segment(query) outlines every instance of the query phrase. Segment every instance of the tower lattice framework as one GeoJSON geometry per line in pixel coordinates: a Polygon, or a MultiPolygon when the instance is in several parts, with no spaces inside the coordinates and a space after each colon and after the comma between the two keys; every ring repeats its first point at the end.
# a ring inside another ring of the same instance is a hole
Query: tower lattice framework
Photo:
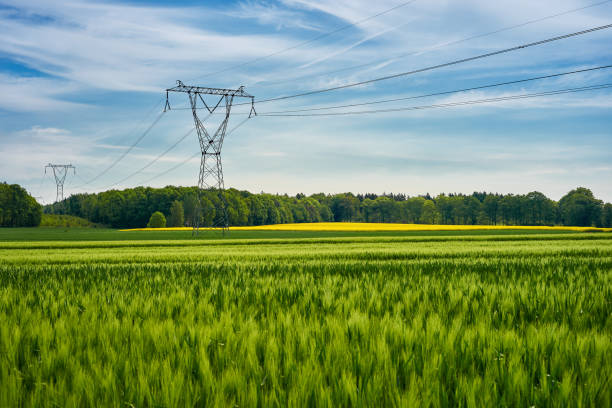
{"type": "Polygon", "coordinates": [[[220,228],[224,234],[229,229],[229,223],[227,211],[227,202],[224,192],[224,182],[221,156],[221,152],[230,116],[233,102],[235,97],[251,98],[251,110],[248,117],[256,113],[254,107],[254,97],[245,92],[243,86],[237,89],[212,88],[196,86],[188,86],[177,80],[177,86],[166,90],[166,101],[165,110],[170,110],[168,96],[170,92],[178,92],[187,93],[199,141],[201,153],[201,159],[198,184],[197,206],[193,223],[193,233],[197,234],[199,230],[202,206],[202,190],[217,190],[219,197],[221,210],[216,212],[213,222],[213,227],[220,228]],[[210,133],[204,125],[198,114],[198,110],[206,109],[210,116],[218,109],[224,109],[224,116],[214,133],[210,133]],[[220,96],[216,104],[208,104],[202,95],[220,96]]]}
{"type": "Polygon", "coordinates": [[[66,177],[68,173],[69,169],[73,169],[74,174],[76,174],[76,170],[74,166],[70,164],[65,165],[57,164],[53,164],[49,163],[49,164],[45,166],[45,175],[47,171],[47,168],[52,168],[56,184],[56,202],[63,201],[63,188],[66,177]]]}

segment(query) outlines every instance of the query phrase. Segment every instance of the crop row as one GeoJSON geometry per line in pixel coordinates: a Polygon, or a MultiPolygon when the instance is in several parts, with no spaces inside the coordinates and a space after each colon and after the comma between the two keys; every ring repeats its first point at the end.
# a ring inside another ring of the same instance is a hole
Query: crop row
{"type": "Polygon", "coordinates": [[[520,242],[359,242],[324,245],[273,244],[178,247],[69,249],[3,249],[0,281],[0,406],[346,406],[447,406],[470,405],[503,406],[607,406],[611,405],[612,351],[612,241],[605,240],[524,241],[520,242]]]}

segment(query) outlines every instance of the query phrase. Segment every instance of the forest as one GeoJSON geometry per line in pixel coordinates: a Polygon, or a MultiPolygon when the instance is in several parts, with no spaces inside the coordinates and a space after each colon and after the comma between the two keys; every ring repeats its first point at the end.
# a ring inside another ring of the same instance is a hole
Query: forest
{"type": "MultiPolygon", "coordinates": [[[[226,190],[224,194],[230,226],[235,226],[334,221],[439,224],[492,225],[558,225],[612,227],[612,205],[596,198],[588,188],[580,187],[567,193],[559,201],[555,201],[536,191],[525,194],[503,194],[480,192],[469,194],[440,194],[434,197],[428,195],[412,197],[402,194],[315,194],[308,196],[301,194],[294,196],[262,193],[258,194],[232,189],[226,190]]],[[[71,215],[81,217],[93,222],[117,228],[134,228],[147,226],[152,214],[160,211],[168,220],[168,226],[191,226],[198,212],[201,226],[211,226],[223,209],[222,198],[216,190],[202,191],[200,212],[198,206],[197,188],[168,186],[163,188],[139,187],[122,190],[113,190],[92,194],[75,194],[60,202],[44,207],[44,213],[71,215]]]]}
{"type": "Polygon", "coordinates": [[[41,222],[43,208],[24,188],[17,184],[8,184],[4,182],[0,184],[0,227],[27,227],[38,226],[41,222]]]}

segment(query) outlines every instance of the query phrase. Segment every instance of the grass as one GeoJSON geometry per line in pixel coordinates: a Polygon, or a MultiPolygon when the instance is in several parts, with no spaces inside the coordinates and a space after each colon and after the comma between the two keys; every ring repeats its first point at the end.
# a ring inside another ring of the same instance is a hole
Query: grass
{"type": "MultiPolygon", "coordinates": [[[[278,239],[337,237],[390,237],[401,236],[405,237],[432,236],[512,235],[555,234],[574,234],[578,231],[566,230],[518,230],[514,229],[492,230],[479,230],[463,231],[459,230],[433,231],[422,230],[390,231],[319,231],[297,230],[237,230],[233,228],[225,237],[217,230],[210,230],[202,229],[194,239],[201,240],[209,240],[258,239],[278,239]]],[[[97,228],[59,227],[41,227],[39,228],[0,228],[0,242],[21,241],[117,241],[164,240],[193,240],[192,229],[172,230],[147,229],[135,231],[121,231],[113,229],[97,228]]]]}
{"type": "MultiPolygon", "coordinates": [[[[338,222],[319,222],[317,223],[302,223],[231,227],[231,231],[298,231],[319,232],[323,231],[330,232],[352,232],[356,231],[367,232],[409,232],[432,231],[548,231],[601,232],[612,232],[612,228],[577,227],[567,226],[513,226],[491,225],[454,225],[420,224],[382,223],[338,222]]],[[[185,227],[166,227],[164,228],[145,228],[127,229],[121,231],[191,231],[191,228],[185,227]]]]}
{"type": "Polygon", "coordinates": [[[42,227],[83,227],[102,228],[101,224],[96,224],[86,219],[70,215],[48,214],[42,214],[42,217],[40,225],[42,227]]]}
{"type": "Polygon", "coordinates": [[[210,232],[202,240],[190,240],[181,232],[118,232],[103,230],[94,235],[69,230],[61,242],[44,229],[14,231],[20,237],[41,238],[0,242],[0,406],[472,406],[611,406],[612,363],[612,233],[520,233],[509,231],[358,233],[263,231],[232,232],[227,239],[210,232]],[[96,237],[103,240],[81,241],[80,236],[96,237]]]}

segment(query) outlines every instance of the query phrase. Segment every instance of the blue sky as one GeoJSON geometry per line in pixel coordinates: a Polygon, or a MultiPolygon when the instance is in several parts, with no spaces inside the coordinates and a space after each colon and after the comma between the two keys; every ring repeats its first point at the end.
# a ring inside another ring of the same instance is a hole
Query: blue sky
{"type": "MultiPolygon", "coordinates": [[[[454,42],[599,2],[579,0],[534,1],[522,0],[419,0],[345,30],[254,63],[227,69],[282,50],[399,5],[402,1],[331,0],[225,1],[107,1],[0,0],[0,180],[21,184],[47,204],[55,198],[55,185],[49,174],[43,175],[47,162],[75,164],[78,176],[67,176],[65,194],[102,191],[154,159],[194,126],[189,110],[170,110],[128,156],[96,181],[82,186],[111,164],[142,134],[163,108],[164,90],[179,80],[192,85],[236,88],[242,84],[257,100],[334,86],[420,68],[612,23],[612,2],[458,43],[454,42]]],[[[522,193],[538,190],[557,200],[575,186],[589,186],[599,198],[612,202],[612,89],[479,105],[367,115],[326,117],[255,117],[226,138],[223,160],[226,186],[268,193],[400,192],[410,194],[484,191],[522,193]]],[[[586,35],[442,69],[323,94],[255,105],[260,113],[418,95],[612,64],[612,28],[586,35]]],[[[356,108],[343,111],[430,105],[608,83],[612,83],[612,69],[502,87],[356,108]]],[[[196,134],[192,134],[148,169],[114,187],[125,188],[144,184],[153,186],[197,184],[199,157],[160,177],[154,177],[199,152],[196,134]]],[[[236,106],[229,130],[242,120],[248,108],[236,106]]],[[[186,95],[173,95],[170,103],[176,108],[187,105],[186,95]]]]}

